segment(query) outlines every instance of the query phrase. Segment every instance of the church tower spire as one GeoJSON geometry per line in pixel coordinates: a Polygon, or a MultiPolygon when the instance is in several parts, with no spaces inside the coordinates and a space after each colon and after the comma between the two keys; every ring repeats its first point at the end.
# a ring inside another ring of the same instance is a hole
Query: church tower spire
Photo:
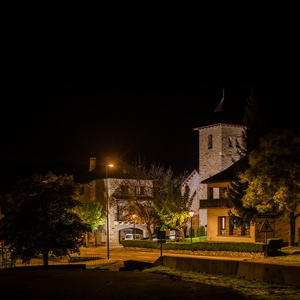
{"type": "Polygon", "coordinates": [[[222,112],[224,108],[223,105],[224,105],[225,95],[225,89],[223,86],[223,96],[220,102],[214,111],[214,113],[222,112]]]}

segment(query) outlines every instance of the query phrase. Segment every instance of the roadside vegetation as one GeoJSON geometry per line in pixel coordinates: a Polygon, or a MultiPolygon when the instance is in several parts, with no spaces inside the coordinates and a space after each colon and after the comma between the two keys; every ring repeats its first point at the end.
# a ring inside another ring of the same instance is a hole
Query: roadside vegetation
{"type": "Polygon", "coordinates": [[[161,266],[160,266],[149,269],[145,269],[144,272],[147,272],[165,275],[169,275],[170,279],[174,279],[188,281],[196,282],[210,285],[227,287],[236,291],[240,293],[244,296],[244,299],[258,300],[262,299],[275,300],[283,299],[288,300],[295,300],[300,298],[300,289],[293,287],[274,284],[267,283],[253,280],[248,280],[236,277],[230,276],[223,276],[211,274],[202,273],[198,273],[173,269],[161,266]]]}
{"type": "Polygon", "coordinates": [[[279,252],[275,255],[268,257],[271,259],[279,261],[293,262],[297,262],[300,263],[300,247],[290,246],[289,247],[285,247],[281,249],[281,252],[279,252]]]}

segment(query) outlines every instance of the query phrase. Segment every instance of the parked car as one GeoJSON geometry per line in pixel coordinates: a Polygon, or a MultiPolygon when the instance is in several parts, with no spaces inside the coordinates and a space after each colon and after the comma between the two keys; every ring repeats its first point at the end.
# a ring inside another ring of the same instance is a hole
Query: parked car
{"type": "Polygon", "coordinates": [[[157,241],[158,240],[157,235],[158,234],[152,234],[152,241],[157,241]]]}
{"type": "Polygon", "coordinates": [[[140,234],[126,234],[125,236],[125,240],[142,240],[143,238],[144,237],[140,234]]]}

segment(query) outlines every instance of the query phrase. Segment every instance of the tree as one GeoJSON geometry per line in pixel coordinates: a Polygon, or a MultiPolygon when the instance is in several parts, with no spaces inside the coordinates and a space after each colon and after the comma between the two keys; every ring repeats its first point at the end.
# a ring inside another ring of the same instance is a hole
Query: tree
{"type": "Polygon", "coordinates": [[[91,229],[90,225],[85,224],[73,210],[79,203],[74,199],[78,190],[78,186],[74,181],[72,176],[57,176],[51,173],[44,175],[34,175],[17,183],[13,188],[10,194],[6,195],[11,206],[7,213],[0,223],[0,240],[4,240],[6,244],[16,257],[22,258],[23,262],[29,263],[33,256],[43,254],[44,265],[48,265],[48,256],[50,252],[56,256],[62,256],[80,252],[79,248],[83,243],[83,234],[91,229]]]}
{"type": "Polygon", "coordinates": [[[155,227],[161,225],[161,221],[157,213],[153,208],[153,203],[159,203],[167,191],[167,185],[173,174],[170,168],[168,169],[161,165],[153,162],[148,169],[146,162],[138,158],[131,165],[124,162],[118,164],[126,171],[127,178],[124,179],[121,184],[123,191],[120,188],[120,198],[123,200],[118,204],[122,206],[123,214],[123,221],[130,221],[132,215],[135,215],[135,223],[142,223],[146,224],[149,239],[152,240],[151,225],[155,227]]]}
{"type": "Polygon", "coordinates": [[[264,138],[260,140],[259,148],[251,152],[249,156],[249,160],[250,168],[239,175],[242,182],[247,182],[248,186],[245,194],[242,199],[244,207],[249,208],[256,208],[258,212],[263,213],[267,212],[270,213],[283,214],[289,219],[290,225],[289,245],[294,245],[295,231],[295,220],[300,214],[297,208],[300,203],[300,137],[295,135],[290,131],[282,131],[284,132],[275,131],[264,138]]]}
{"type": "MultiPolygon", "coordinates": [[[[94,231],[98,229],[99,225],[103,225],[104,223],[104,219],[102,215],[102,210],[103,206],[99,203],[89,202],[84,202],[82,203],[78,203],[78,204],[74,209],[74,210],[78,215],[83,222],[87,224],[91,227],[91,231],[94,231]]],[[[88,246],[88,233],[85,234],[86,238],[86,246],[88,246]]]]}
{"type": "Polygon", "coordinates": [[[185,242],[185,237],[184,230],[186,226],[186,222],[190,219],[189,209],[195,196],[195,192],[191,197],[190,194],[190,189],[187,184],[183,193],[182,194],[180,180],[177,178],[170,181],[168,188],[167,193],[163,202],[158,204],[155,204],[154,207],[158,214],[161,219],[166,226],[171,229],[176,229],[180,231],[182,236],[182,241],[185,242]]]}
{"type": "Polygon", "coordinates": [[[242,138],[242,142],[238,151],[239,155],[239,159],[234,166],[234,174],[227,191],[227,198],[229,206],[235,210],[234,214],[230,209],[228,212],[231,223],[240,226],[249,223],[254,220],[257,211],[255,207],[244,207],[242,200],[246,192],[248,185],[248,181],[241,181],[239,174],[245,172],[249,167],[249,160],[248,156],[250,152],[257,148],[259,139],[265,135],[265,129],[264,120],[260,110],[258,98],[255,96],[253,87],[251,88],[250,95],[247,99],[245,107],[245,111],[243,119],[244,126],[246,127],[242,138]]]}

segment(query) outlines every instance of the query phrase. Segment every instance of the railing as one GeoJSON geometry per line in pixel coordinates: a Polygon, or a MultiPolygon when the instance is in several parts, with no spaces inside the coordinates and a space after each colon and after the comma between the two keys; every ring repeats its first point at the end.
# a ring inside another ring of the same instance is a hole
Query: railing
{"type": "Polygon", "coordinates": [[[224,207],[229,208],[227,201],[227,199],[222,198],[220,199],[214,199],[200,200],[200,208],[211,208],[224,207]]]}

